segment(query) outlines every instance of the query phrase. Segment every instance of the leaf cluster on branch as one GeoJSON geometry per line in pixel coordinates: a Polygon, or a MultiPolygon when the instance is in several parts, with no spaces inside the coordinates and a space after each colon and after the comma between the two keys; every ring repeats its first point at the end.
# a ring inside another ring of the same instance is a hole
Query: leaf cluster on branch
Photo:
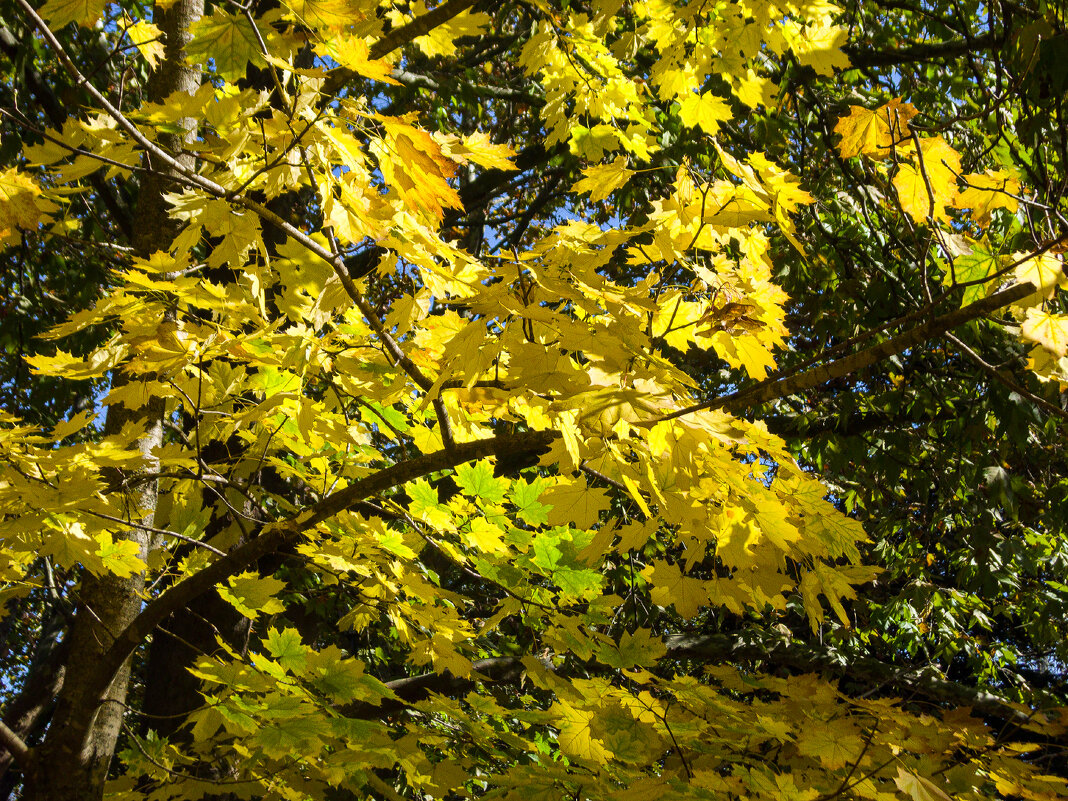
{"type": "Polygon", "coordinates": [[[673,2],[298,0],[121,0],[3,0],[0,220],[5,355],[0,358],[0,673],[12,691],[0,722],[0,795],[35,800],[236,798],[332,801],[351,798],[792,799],[1067,798],[1068,460],[1064,451],[1068,350],[1063,253],[1068,250],[1065,19],[1039,2],[673,2]]]}

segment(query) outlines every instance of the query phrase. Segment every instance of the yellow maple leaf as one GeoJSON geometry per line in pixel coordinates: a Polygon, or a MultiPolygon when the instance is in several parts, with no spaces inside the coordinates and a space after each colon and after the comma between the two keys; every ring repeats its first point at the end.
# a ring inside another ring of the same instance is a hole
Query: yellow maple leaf
{"type": "Polygon", "coordinates": [[[504,530],[482,517],[476,517],[471,520],[469,531],[464,534],[464,539],[472,546],[486,553],[493,554],[500,553],[508,548],[503,541],[504,530]]]}
{"type": "Polygon", "coordinates": [[[1021,335],[1026,339],[1037,343],[1052,353],[1060,357],[1068,356],[1068,316],[1050,313],[1037,309],[1028,309],[1026,318],[1021,327],[1021,335]]]}
{"type": "Polygon", "coordinates": [[[559,744],[562,752],[569,757],[601,763],[606,763],[614,755],[604,744],[602,740],[593,736],[592,725],[597,716],[597,712],[577,708],[563,700],[557,700],[549,710],[558,716],[556,725],[559,730],[559,744]]]}
{"type": "Polygon", "coordinates": [[[246,617],[254,619],[261,613],[269,615],[285,611],[285,605],[275,597],[285,586],[285,582],[271,577],[261,577],[255,572],[245,572],[232,577],[228,581],[228,587],[219,587],[218,594],[246,617]]]}
{"type": "Polygon", "coordinates": [[[383,59],[370,59],[369,46],[363,38],[339,31],[328,37],[316,45],[316,51],[336,61],[339,65],[368,79],[398,85],[398,81],[391,77],[393,68],[391,64],[383,59]]]}
{"type": "Polygon", "coordinates": [[[541,503],[552,507],[548,515],[549,524],[555,526],[564,526],[571,524],[580,529],[588,529],[597,523],[601,512],[607,510],[610,506],[607,493],[600,489],[586,487],[584,481],[577,482],[564,482],[546,490],[539,499],[541,503]]]}
{"type": "Polygon", "coordinates": [[[729,105],[719,97],[707,92],[699,95],[691,92],[681,101],[679,115],[680,120],[688,127],[699,127],[710,135],[715,135],[719,128],[720,123],[731,119],[732,115],[729,105]]]}
{"type": "Polygon", "coordinates": [[[132,44],[136,46],[138,51],[154,69],[163,58],[165,49],[163,39],[163,33],[156,25],[142,20],[135,23],[128,28],[126,32],[132,44]]]}
{"type": "Polygon", "coordinates": [[[820,722],[802,726],[796,747],[801,755],[817,759],[823,767],[832,770],[841,769],[858,757],[864,746],[864,741],[858,726],[851,720],[844,718],[820,722]]]}
{"type": "Polygon", "coordinates": [[[298,20],[312,27],[330,29],[351,26],[367,18],[375,6],[353,0],[287,0],[286,5],[298,20]]]}
{"type": "Polygon", "coordinates": [[[471,162],[488,169],[498,169],[508,171],[514,171],[518,169],[511,160],[516,154],[512,148],[504,144],[493,144],[487,133],[477,131],[459,139],[455,137],[447,137],[442,143],[443,152],[451,158],[463,163],[471,162]]]}
{"type": "Polygon", "coordinates": [[[940,136],[919,138],[920,153],[918,157],[923,159],[923,166],[932,183],[937,199],[954,199],[958,193],[957,179],[960,174],[961,162],[959,153],[940,136]]]}
{"type": "MultiPolygon", "coordinates": [[[[894,781],[901,792],[915,801],[952,801],[951,797],[931,781],[906,770],[898,766],[898,774],[894,781]]],[[[1003,789],[999,786],[999,791],[1003,789]]]]}
{"type": "Polygon", "coordinates": [[[125,578],[145,570],[147,566],[139,556],[140,548],[136,542],[124,539],[113,541],[110,534],[103,532],[94,537],[100,546],[95,555],[99,557],[106,570],[121,578],[125,578]]]}
{"type": "Polygon", "coordinates": [[[440,221],[444,218],[444,208],[462,209],[462,203],[456,190],[447,183],[454,174],[457,165],[443,154],[441,148],[427,132],[409,125],[397,118],[383,116],[379,118],[386,132],[386,137],[371,144],[378,157],[379,166],[387,184],[394,188],[413,210],[425,212],[440,221]]]}
{"type": "Polygon", "coordinates": [[[650,596],[654,603],[665,608],[672,605],[681,616],[688,619],[696,615],[700,608],[709,603],[709,589],[705,582],[682,574],[679,566],[663,561],[658,561],[652,566],[644,568],[641,575],[653,585],[650,596]]]}
{"type": "Polygon", "coordinates": [[[966,189],[959,194],[954,201],[954,206],[963,209],[970,209],[972,218],[981,226],[990,223],[992,211],[1001,207],[1014,214],[1019,204],[1014,196],[1019,193],[1019,183],[1015,176],[1003,171],[990,171],[980,174],[969,174],[962,176],[967,185],[966,189]]]}
{"type": "Polygon", "coordinates": [[[775,368],[775,363],[768,348],[758,337],[750,335],[734,335],[729,332],[720,330],[711,335],[711,343],[717,354],[735,368],[743,367],[752,379],[763,380],[767,376],[769,369],[775,368]]]}
{"type": "MultiPolygon", "coordinates": [[[[455,39],[466,36],[477,36],[485,32],[492,20],[489,15],[479,12],[463,11],[442,24],[436,25],[425,35],[416,38],[411,42],[428,57],[445,56],[453,56],[457,50],[455,39]]],[[[428,11],[425,0],[418,0],[409,7],[408,13],[402,13],[396,9],[386,14],[395,28],[409,23],[426,15],[428,11]]]]}
{"type": "Polygon", "coordinates": [[[105,6],[105,0],[49,0],[40,8],[40,13],[50,24],[52,28],[57,30],[71,22],[75,22],[84,27],[90,27],[98,20],[105,6]]]}
{"type": "MultiPolygon", "coordinates": [[[[795,35],[789,37],[790,45],[802,66],[810,66],[820,75],[832,75],[835,69],[847,69],[850,65],[849,59],[841,49],[848,39],[849,33],[845,27],[834,24],[832,15],[827,15],[820,19],[813,20],[798,29],[795,35]]],[[[793,32],[787,27],[786,32],[793,32]]]]}
{"type": "Polygon", "coordinates": [[[916,161],[915,165],[901,164],[893,180],[902,209],[918,222],[930,218],[947,220],[946,207],[955,201],[958,190],[956,179],[960,172],[960,155],[940,136],[919,139],[919,152],[915,154],[916,161]]]}
{"type": "Polygon", "coordinates": [[[29,229],[35,228],[44,216],[40,200],[41,190],[35,181],[15,168],[10,168],[0,174],[0,242],[9,241],[18,241],[18,228],[29,229]]]}
{"type": "Polygon", "coordinates": [[[1036,300],[1046,299],[1052,296],[1054,287],[1068,285],[1068,278],[1065,274],[1063,261],[1056,255],[1047,252],[1039,255],[1013,254],[1013,261],[1019,261],[1014,271],[1015,277],[1022,283],[1032,283],[1038,291],[1036,300]]]}
{"type": "Polygon", "coordinates": [[[844,158],[863,155],[881,159],[889,156],[893,147],[909,141],[911,133],[908,123],[918,112],[913,106],[897,98],[874,110],[852,105],[849,114],[839,119],[834,131],[843,138],[838,147],[840,155],[844,158]]]}

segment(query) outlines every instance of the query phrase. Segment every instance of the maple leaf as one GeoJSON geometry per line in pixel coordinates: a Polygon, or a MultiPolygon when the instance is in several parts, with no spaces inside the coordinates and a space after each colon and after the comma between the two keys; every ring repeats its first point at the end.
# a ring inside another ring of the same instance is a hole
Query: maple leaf
{"type": "Polygon", "coordinates": [[[625,185],[635,173],[627,168],[628,160],[626,156],[619,156],[608,164],[591,166],[582,171],[585,177],[573,185],[572,191],[578,193],[589,192],[591,201],[597,202],[606,199],[611,193],[625,185]]]}
{"type": "Polygon", "coordinates": [[[900,791],[915,801],[952,801],[949,795],[928,779],[919,776],[899,766],[897,776],[893,779],[900,791]]]}
{"type": "Polygon", "coordinates": [[[499,553],[506,550],[507,546],[503,540],[505,530],[483,518],[479,517],[471,520],[468,530],[464,533],[464,538],[471,545],[485,553],[492,554],[499,553]]]}
{"type": "MultiPolygon", "coordinates": [[[[426,34],[415,38],[412,43],[427,57],[452,56],[456,51],[456,39],[463,36],[478,36],[492,20],[489,16],[481,12],[471,12],[466,10],[448,19],[445,23],[436,26],[426,34]]],[[[424,0],[418,0],[410,6],[410,10],[406,15],[394,9],[388,15],[395,26],[399,26],[426,15],[428,11],[424,0]]]]}
{"type": "Polygon", "coordinates": [[[548,514],[548,524],[556,526],[572,525],[580,529],[588,529],[598,522],[601,513],[609,508],[608,494],[600,488],[592,488],[569,482],[564,482],[550,488],[539,496],[539,502],[551,508],[548,514]]]}
{"type": "Polygon", "coordinates": [[[508,480],[494,476],[492,465],[486,460],[481,460],[477,462],[458,466],[456,472],[456,481],[461,490],[467,495],[484,503],[497,504],[504,500],[510,484],[508,480]]]}
{"type": "Polygon", "coordinates": [[[269,577],[262,578],[255,572],[245,572],[229,578],[227,587],[220,587],[218,591],[220,596],[246,617],[254,619],[261,614],[271,615],[284,611],[286,607],[274,596],[285,587],[285,582],[269,577]]]}
{"type": "Polygon", "coordinates": [[[556,725],[560,732],[558,739],[562,753],[570,757],[596,763],[605,763],[614,755],[605,745],[603,740],[594,736],[593,723],[599,717],[596,711],[578,708],[563,700],[557,700],[549,710],[556,715],[556,725]]]}
{"type": "Polygon", "coordinates": [[[642,574],[653,586],[651,593],[652,600],[659,605],[666,607],[673,605],[678,613],[685,618],[691,618],[696,615],[700,608],[709,603],[709,590],[705,583],[699,580],[683,575],[678,565],[664,561],[659,561],[643,570],[642,574]]]}
{"type": "Polygon", "coordinates": [[[393,66],[385,59],[371,59],[367,42],[362,38],[343,31],[338,31],[314,45],[317,52],[330,58],[341,66],[369,79],[395,85],[400,85],[392,76],[393,66]]]}
{"type": "Polygon", "coordinates": [[[245,76],[247,64],[262,65],[266,63],[262,57],[255,31],[244,17],[231,14],[217,7],[211,15],[202,17],[191,26],[192,39],[186,46],[187,60],[193,63],[207,64],[212,60],[219,75],[229,81],[245,76]]]}
{"type": "Polygon", "coordinates": [[[369,14],[373,14],[374,5],[360,0],[286,0],[285,5],[290,9],[292,16],[301,22],[314,28],[334,29],[353,25],[367,18],[369,14]]]}
{"type": "Polygon", "coordinates": [[[1062,315],[1051,313],[1036,309],[1028,309],[1025,321],[1021,325],[1020,334],[1026,339],[1040,344],[1043,348],[1059,357],[1068,356],[1068,315],[1062,315]]]}
{"type": "Polygon", "coordinates": [[[79,26],[90,27],[98,20],[106,4],[105,0],[49,0],[40,8],[40,14],[55,28],[60,28],[71,22],[76,22],[79,26]]]}
{"type": "Polygon", "coordinates": [[[645,629],[639,629],[633,634],[625,631],[617,645],[605,645],[598,652],[598,659],[605,664],[622,669],[627,669],[637,666],[652,667],[666,652],[666,648],[661,640],[645,629]]]}
{"type": "Polygon", "coordinates": [[[132,43],[136,46],[138,51],[152,67],[156,67],[163,58],[164,50],[163,32],[154,24],[141,20],[127,28],[126,33],[132,43]]]}
{"type": "Polygon", "coordinates": [[[699,127],[708,134],[713,136],[718,132],[720,123],[730,120],[733,116],[728,104],[720,98],[708,92],[701,94],[690,93],[682,100],[679,112],[679,117],[683,124],[689,127],[699,127]]]}
{"type": "Polygon", "coordinates": [[[973,219],[980,225],[986,225],[990,223],[993,211],[997,209],[1004,209],[1014,214],[1019,204],[1014,196],[1019,194],[1019,183],[1018,178],[1003,170],[974,174],[966,174],[961,177],[968,186],[955,197],[954,206],[963,209],[970,209],[973,219]]]}
{"type": "Polygon", "coordinates": [[[441,148],[427,132],[411,126],[396,118],[379,117],[387,136],[371,145],[378,157],[378,163],[387,184],[396,189],[407,204],[415,210],[428,214],[439,222],[444,218],[445,208],[463,208],[457,191],[447,183],[456,171],[456,163],[446,157],[441,148]]]}
{"type": "Polygon", "coordinates": [[[829,721],[812,721],[802,725],[796,744],[799,753],[819,760],[821,765],[831,770],[841,769],[858,758],[864,747],[864,741],[858,726],[853,721],[846,719],[837,719],[829,721]]]}
{"type": "Polygon", "coordinates": [[[39,187],[29,176],[21,173],[17,168],[9,168],[0,174],[0,241],[17,240],[19,228],[26,229],[35,228],[44,215],[38,199],[42,193],[39,187]]]}
{"type": "Polygon", "coordinates": [[[124,578],[144,571],[147,566],[140,557],[141,548],[137,543],[127,539],[113,540],[109,534],[103,532],[95,537],[100,547],[96,552],[105,570],[119,577],[124,578]]]}
{"type": "MultiPolygon", "coordinates": [[[[1014,272],[1016,279],[1022,283],[1032,283],[1037,289],[1036,295],[1039,300],[1052,298],[1055,287],[1068,285],[1068,278],[1064,271],[1064,262],[1060,256],[1048,252],[1039,254],[1024,254],[1020,253],[1012,254],[1013,261],[1017,262],[1014,272]]],[[[1029,300],[1025,298],[1021,305],[1029,304],[1029,300]]]]}
{"type": "Polygon", "coordinates": [[[816,18],[800,28],[796,36],[789,36],[790,46],[798,56],[798,61],[801,65],[810,66],[820,75],[832,75],[836,69],[847,69],[850,65],[850,60],[841,48],[849,38],[849,32],[845,27],[834,24],[832,15],[826,15],[822,19],[816,18]]]}
{"type": "Polygon", "coordinates": [[[857,106],[851,106],[849,114],[839,119],[834,130],[842,139],[838,146],[839,152],[844,159],[863,154],[878,159],[890,157],[892,147],[906,145],[911,141],[911,132],[908,123],[918,112],[913,106],[898,99],[894,99],[884,106],[871,110],[857,106]]]}
{"type": "Polygon", "coordinates": [[[283,667],[296,673],[301,673],[305,668],[308,649],[303,645],[299,633],[294,629],[287,628],[280,631],[271,627],[264,642],[269,652],[283,667]]]}

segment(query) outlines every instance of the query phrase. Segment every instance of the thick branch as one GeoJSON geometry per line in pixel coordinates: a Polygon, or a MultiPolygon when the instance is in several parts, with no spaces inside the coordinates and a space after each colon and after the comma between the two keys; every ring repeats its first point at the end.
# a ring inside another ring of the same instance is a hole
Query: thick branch
{"type": "Polygon", "coordinates": [[[971,321],[1018,302],[1036,293],[1038,289],[1032,283],[1021,283],[921,324],[878,344],[807,371],[780,378],[772,377],[731,394],[672,412],[660,419],[671,419],[705,409],[723,409],[737,413],[777,399],[797,394],[859,371],[971,321]]]}
{"type": "MultiPolygon", "coordinates": [[[[934,671],[895,666],[870,658],[842,661],[833,651],[814,648],[780,639],[772,642],[719,634],[698,636],[680,635],[667,638],[665,660],[693,660],[718,664],[759,663],[770,669],[781,668],[799,672],[828,674],[843,677],[870,688],[882,688],[903,695],[921,696],[934,703],[956,707],[969,706],[980,714],[1019,726],[1031,725],[1031,717],[998,695],[941,678],[934,671]]],[[[377,706],[360,702],[338,710],[351,717],[371,717],[394,711],[424,699],[431,693],[461,693],[473,689],[477,681],[493,683],[512,681],[520,676],[524,669],[519,657],[497,657],[474,662],[472,678],[461,678],[448,674],[430,673],[399,679],[385,683],[400,700],[388,700],[377,706]]]]}
{"type": "Polygon", "coordinates": [[[390,467],[359,480],[334,493],[289,519],[263,527],[259,534],[197,573],[175,585],[146,606],[116,639],[102,659],[93,692],[102,694],[107,687],[112,675],[144,640],[172,613],[180,609],[224,580],[249,568],[261,558],[293,543],[320,523],[354,507],[368,497],[435,472],[452,468],[462,463],[490,456],[509,455],[524,451],[537,451],[546,447],[558,436],[556,432],[546,431],[490,438],[457,444],[451,449],[424,455],[390,467]]]}
{"type": "Polygon", "coordinates": [[[853,67],[882,67],[921,62],[926,62],[949,57],[949,58],[1000,47],[1005,42],[1005,33],[993,31],[979,36],[935,43],[919,43],[890,50],[875,50],[857,45],[849,45],[843,48],[853,67]]]}
{"type": "Polygon", "coordinates": [[[0,745],[7,750],[20,765],[25,765],[29,764],[30,750],[22,739],[4,723],[0,720],[0,745]]]}
{"type": "Polygon", "coordinates": [[[427,13],[412,20],[406,24],[392,30],[370,47],[369,54],[372,59],[379,59],[450,20],[475,5],[478,0],[447,0],[427,13]]]}

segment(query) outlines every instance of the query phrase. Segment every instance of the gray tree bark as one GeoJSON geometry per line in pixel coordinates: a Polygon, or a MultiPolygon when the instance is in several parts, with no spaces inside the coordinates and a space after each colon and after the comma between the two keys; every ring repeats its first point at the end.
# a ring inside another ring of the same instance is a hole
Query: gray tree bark
{"type": "MultiPolygon", "coordinates": [[[[104,785],[122,726],[130,674],[128,658],[116,670],[100,659],[121,632],[137,617],[143,602],[144,574],[127,577],[85,575],[80,583],[76,615],[67,639],[68,655],[64,682],[49,730],[42,744],[34,749],[25,777],[23,798],[29,801],[95,801],[103,797],[104,785]]],[[[200,85],[201,70],[185,65],[184,52],[191,24],[203,15],[203,0],[179,0],[166,11],[156,8],[155,19],[165,36],[166,56],[149,82],[149,99],[158,103],[177,90],[193,94],[200,85]]],[[[178,230],[168,214],[163,192],[172,190],[172,176],[163,165],[148,165],[156,169],[143,179],[137,208],[135,245],[142,256],[167,248],[178,230]]],[[[109,407],[104,433],[115,434],[131,423],[142,430],[137,445],[141,455],[140,473],[156,471],[155,449],[163,444],[163,401],[155,399],[142,408],[109,407]]],[[[157,498],[155,481],[131,482],[137,474],[111,475],[112,492],[124,492],[132,520],[151,527],[157,498]]],[[[184,153],[184,143],[196,136],[195,120],[186,120],[186,133],[161,137],[160,143],[186,167],[194,167],[193,155],[184,153]]],[[[144,561],[158,544],[153,534],[133,527],[119,535],[136,543],[144,561]]]]}

